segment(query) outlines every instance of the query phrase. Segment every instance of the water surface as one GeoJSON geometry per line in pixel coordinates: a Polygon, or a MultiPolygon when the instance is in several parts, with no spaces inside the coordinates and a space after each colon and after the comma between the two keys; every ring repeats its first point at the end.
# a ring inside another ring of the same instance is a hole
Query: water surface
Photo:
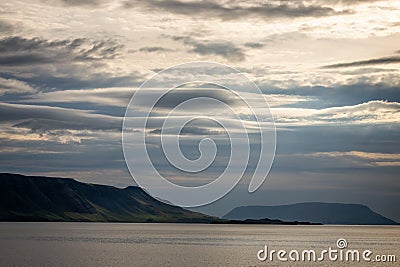
{"type": "Polygon", "coordinates": [[[130,224],[108,223],[0,223],[0,266],[158,266],[311,266],[397,266],[400,259],[400,227],[396,226],[283,226],[267,225],[212,225],[190,224],[130,224]],[[295,262],[291,261],[284,263],[277,260],[261,262],[257,258],[257,252],[266,245],[271,249],[288,251],[295,249],[301,251],[305,249],[313,249],[318,252],[329,247],[336,248],[336,240],[344,237],[348,243],[348,249],[371,250],[376,254],[395,255],[398,263],[332,262],[327,259],[322,262],[295,262]]]}

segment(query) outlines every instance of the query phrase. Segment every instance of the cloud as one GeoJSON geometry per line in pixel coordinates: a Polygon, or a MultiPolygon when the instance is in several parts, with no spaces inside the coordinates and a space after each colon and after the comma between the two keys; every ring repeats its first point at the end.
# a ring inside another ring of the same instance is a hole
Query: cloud
{"type": "Polygon", "coordinates": [[[43,91],[70,90],[94,88],[126,87],[129,86],[136,87],[144,80],[144,76],[137,72],[132,72],[132,73],[119,76],[112,73],[102,71],[98,71],[89,67],[81,66],[73,66],[69,65],[64,71],[65,71],[63,75],[56,75],[60,72],[52,70],[46,71],[48,69],[29,69],[31,76],[25,75],[29,77],[20,76],[17,72],[12,78],[16,78],[30,84],[34,85],[43,91]]]}
{"type": "MultiPolygon", "coordinates": [[[[376,162],[399,162],[397,158],[400,153],[400,149],[397,144],[400,137],[400,124],[382,124],[378,125],[368,124],[351,124],[321,125],[316,125],[294,126],[289,126],[284,130],[277,129],[278,143],[276,156],[272,173],[283,172],[297,173],[300,175],[292,178],[296,180],[300,176],[308,177],[308,174],[314,173],[322,179],[327,174],[332,174],[332,176],[343,174],[343,175],[358,174],[362,180],[366,174],[365,169],[376,172],[378,176],[382,170],[376,162]]],[[[393,169],[385,169],[384,173],[389,176],[393,169]]],[[[395,175],[396,171],[394,169],[392,175],[395,175]]]]}
{"type": "Polygon", "coordinates": [[[32,93],[36,92],[36,90],[26,83],[24,82],[13,79],[5,79],[0,77],[0,96],[7,94],[21,94],[32,93]]]}
{"type": "MultiPolygon", "coordinates": [[[[119,137],[122,123],[122,118],[98,114],[94,114],[87,111],[47,106],[26,105],[14,104],[0,103],[0,138],[5,146],[6,142],[33,141],[41,141],[43,146],[48,142],[53,142],[65,144],[70,143],[80,143],[82,139],[87,140],[101,138],[105,141],[107,140],[106,136],[101,136],[101,132],[106,132],[111,137],[115,132],[119,137]]],[[[25,147],[28,143],[21,143],[19,146],[25,147]]]]}
{"type": "Polygon", "coordinates": [[[0,123],[10,124],[14,127],[19,128],[28,128],[35,132],[58,130],[120,130],[121,128],[122,118],[98,114],[93,114],[87,111],[54,107],[46,106],[26,105],[14,104],[0,103],[0,123]]]}
{"type": "Polygon", "coordinates": [[[203,55],[217,55],[229,60],[232,61],[236,62],[245,60],[245,55],[242,49],[237,47],[233,44],[229,42],[212,42],[208,43],[198,43],[192,44],[195,46],[194,47],[191,51],[198,54],[203,55]]]}
{"type": "Polygon", "coordinates": [[[111,2],[108,0],[41,0],[45,3],[52,4],[60,4],[65,6],[69,6],[76,7],[74,6],[87,7],[99,7],[108,2],[111,2]]]}
{"type": "Polygon", "coordinates": [[[347,157],[345,156],[355,157],[363,159],[374,160],[399,160],[400,162],[400,154],[384,153],[369,152],[357,151],[349,151],[341,152],[337,151],[334,151],[330,152],[317,152],[310,155],[318,157],[319,156],[340,157],[347,157]]]}
{"type": "Polygon", "coordinates": [[[376,101],[369,101],[369,102],[351,106],[334,107],[322,109],[286,108],[273,108],[272,113],[274,114],[275,120],[278,124],[301,125],[312,125],[335,124],[397,124],[400,120],[400,103],[396,102],[376,101]]]}
{"type": "Polygon", "coordinates": [[[30,95],[20,100],[20,102],[27,103],[51,103],[53,106],[57,103],[90,103],[98,105],[109,106],[122,107],[126,107],[135,91],[135,90],[131,88],[118,87],[116,88],[106,88],[88,89],[72,90],[68,90],[49,92],[39,92],[38,94],[30,95]]]}
{"type": "Polygon", "coordinates": [[[168,48],[157,46],[151,46],[147,47],[143,47],[136,51],[143,52],[151,53],[156,52],[169,52],[174,50],[168,48]]]}
{"type": "Polygon", "coordinates": [[[156,9],[176,14],[188,15],[189,16],[201,16],[214,17],[226,20],[233,20],[245,18],[257,18],[265,20],[269,20],[275,18],[279,18],[286,17],[290,18],[303,17],[322,17],[347,13],[350,11],[337,11],[331,7],[309,4],[299,1],[284,2],[278,1],[274,1],[266,3],[254,2],[247,4],[236,4],[233,2],[227,2],[223,3],[218,1],[193,1],[163,0],[159,1],[153,0],[146,1],[126,1],[124,7],[133,8],[139,6],[143,6],[150,10],[156,9]]]}
{"type": "Polygon", "coordinates": [[[356,165],[367,166],[389,167],[393,167],[400,166],[400,154],[388,153],[367,152],[361,151],[347,151],[343,152],[337,151],[333,151],[331,152],[318,152],[310,154],[307,156],[318,157],[322,157],[339,158],[346,161],[353,161],[356,165]]]}
{"type": "MultiPolygon", "coordinates": [[[[122,176],[131,182],[122,154],[120,129],[125,108],[135,89],[151,71],[193,59],[237,62],[236,66],[258,81],[278,121],[277,158],[265,187],[271,191],[288,186],[292,192],[272,193],[271,201],[327,200],[336,201],[343,196],[347,202],[377,201],[386,202],[382,207],[390,207],[398,214],[398,185],[399,159],[390,159],[392,154],[399,154],[400,127],[398,110],[400,78],[396,63],[389,64],[320,69],[322,65],[378,58],[388,51],[398,50],[398,26],[394,1],[383,1],[373,5],[369,1],[331,0],[283,1],[167,0],[129,1],[131,9],[123,9],[124,0],[58,0],[30,1],[24,0],[0,4],[5,11],[0,24],[1,35],[18,34],[18,39],[8,43],[7,50],[0,51],[1,102],[18,103],[0,107],[0,165],[4,171],[69,176],[101,183],[119,184],[122,176]],[[164,36],[191,36],[174,41],[164,36]],[[397,195],[390,204],[384,194],[397,195]],[[131,55],[122,45],[136,50],[131,55]],[[333,156],[312,153],[336,153],[341,153],[333,156]],[[357,198],[355,192],[361,192],[366,196],[357,198]],[[143,73],[133,71],[133,67],[143,69],[143,73]],[[283,180],[279,173],[287,174],[283,180]],[[314,188],[326,188],[322,192],[314,188]]],[[[193,88],[191,92],[168,95],[160,105],[156,117],[150,119],[149,131],[160,129],[167,110],[189,97],[202,96],[226,100],[235,108],[238,102],[221,91],[197,93],[201,88],[193,88]]],[[[184,152],[194,156],[200,139],[222,129],[198,123],[187,126],[182,137],[184,152]]],[[[225,120],[231,118],[219,109],[196,105],[171,118],[178,121],[179,117],[206,113],[225,120]]],[[[234,75],[210,69],[206,74],[221,77],[231,85],[237,85],[234,75]]],[[[190,183],[192,178],[176,172],[170,175],[190,183]]],[[[265,191],[261,190],[256,204],[266,204],[265,191]]],[[[180,71],[164,79],[187,78],[180,71]]],[[[247,186],[244,194],[237,196],[233,203],[240,204],[247,192],[247,186]]],[[[239,131],[238,120],[231,119],[228,124],[239,131]]],[[[218,173],[223,165],[219,163],[209,172],[218,173]]],[[[162,155],[162,151],[154,150],[155,161],[162,155]]],[[[154,90],[160,89],[165,81],[161,79],[154,90]]],[[[144,99],[141,105],[149,105],[148,99],[144,99]]],[[[219,141],[223,135],[211,136],[219,141]]],[[[170,170],[159,165],[162,172],[170,170]]]]}
{"type": "MultiPolygon", "coordinates": [[[[239,98],[235,94],[230,91],[226,89],[220,89],[198,88],[180,88],[169,91],[167,94],[164,89],[162,92],[164,93],[155,106],[156,109],[160,111],[167,110],[167,111],[188,100],[203,97],[209,98],[213,99],[218,100],[230,106],[235,107],[243,104],[239,98]]],[[[190,109],[193,110],[200,110],[211,109],[216,108],[220,110],[220,106],[203,101],[195,104],[191,104],[190,109]]],[[[161,95],[159,90],[154,90],[148,94],[161,95]]],[[[141,105],[146,106],[148,103],[141,103],[141,105]]]]}
{"type": "Polygon", "coordinates": [[[262,48],[266,45],[265,44],[256,42],[248,42],[243,45],[250,48],[252,48],[257,49],[262,48]]]}
{"type": "Polygon", "coordinates": [[[306,102],[313,102],[318,100],[314,97],[308,97],[296,95],[284,94],[267,94],[269,95],[265,95],[265,99],[267,100],[270,107],[276,107],[289,106],[306,102]]]}
{"type": "Polygon", "coordinates": [[[327,69],[337,68],[356,67],[365,66],[376,65],[389,64],[393,64],[400,63],[400,57],[398,56],[393,56],[389,57],[385,57],[372,59],[367,60],[355,61],[351,62],[334,64],[330,65],[323,66],[322,68],[327,69]]]}
{"type": "MultiPolygon", "coordinates": [[[[393,102],[400,102],[400,95],[398,91],[398,79],[400,76],[388,77],[387,78],[392,80],[386,83],[394,83],[393,85],[386,85],[384,78],[382,81],[366,81],[362,79],[353,83],[353,81],[348,81],[344,84],[335,84],[331,86],[303,86],[300,84],[292,86],[288,88],[277,88],[270,85],[259,83],[260,88],[266,96],[269,102],[269,95],[286,95],[289,97],[293,95],[305,98],[311,99],[314,101],[302,101],[298,103],[294,102],[290,105],[293,107],[312,108],[319,108],[319,109],[338,106],[349,106],[376,100],[379,100],[393,102]]],[[[272,98],[276,107],[279,103],[272,97],[272,98]]],[[[382,78],[386,76],[380,74],[378,74],[382,78]]],[[[282,104],[286,102],[282,99],[282,104]]]]}
{"type": "MultiPolygon", "coordinates": [[[[208,128],[195,126],[185,126],[180,133],[180,135],[185,135],[204,136],[219,135],[224,132],[208,128]]],[[[163,130],[165,132],[163,133],[174,132],[179,132],[179,129],[168,129],[164,128],[162,129],[159,128],[152,130],[148,133],[153,134],[160,135],[163,130]]]]}
{"type": "Polygon", "coordinates": [[[108,59],[113,59],[119,55],[120,50],[123,46],[111,40],[103,41],[90,41],[84,38],[49,41],[38,37],[29,39],[17,36],[15,37],[7,37],[0,40],[0,64],[4,66],[36,65],[63,62],[71,62],[92,61],[108,59]]]}
{"type": "Polygon", "coordinates": [[[92,5],[97,6],[102,2],[104,1],[98,0],[66,0],[61,0],[64,4],[69,5],[75,6],[76,5],[92,5]]]}
{"type": "Polygon", "coordinates": [[[138,84],[143,77],[140,73],[133,71],[128,73],[120,68],[111,67],[109,63],[119,58],[122,52],[123,46],[115,41],[110,39],[100,40],[90,40],[86,38],[80,38],[60,40],[48,40],[41,38],[27,38],[16,36],[0,39],[0,77],[7,79],[11,79],[18,80],[36,88],[41,91],[104,87],[130,86],[138,84]]]}
{"type": "Polygon", "coordinates": [[[176,41],[183,41],[183,43],[192,47],[192,49],[188,51],[194,53],[204,56],[214,55],[222,57],[230,61],[236,62],[245,61],[246,57],[244,50],[231,42],[227,41],[220,40],[212,41],[205,40],[205,41],[196,40],[190,37],[177,36],[173,36],[172,39],[176,41]]]}

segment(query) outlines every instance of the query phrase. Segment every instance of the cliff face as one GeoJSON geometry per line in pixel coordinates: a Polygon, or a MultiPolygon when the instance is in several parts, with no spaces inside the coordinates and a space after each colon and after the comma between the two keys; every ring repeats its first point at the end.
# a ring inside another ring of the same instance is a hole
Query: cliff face
{"type": "Polygon", "coordinates": [[[0,177],[0,221],[81,221],[104,222],[209,222],[214,218],[202,214],[193,212],[174,206],[163,203],[153,198],[140,188],[132,186],[122,189],[110,186],[82,183],[72,179],[62,178],[36,177],[2,173],[0,177]]]}

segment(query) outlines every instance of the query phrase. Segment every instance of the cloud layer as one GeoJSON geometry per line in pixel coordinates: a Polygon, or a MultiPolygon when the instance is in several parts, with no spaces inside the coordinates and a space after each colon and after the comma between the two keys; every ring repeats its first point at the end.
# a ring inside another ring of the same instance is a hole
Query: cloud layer
{"type": "MultiPolygon", "coordinates": [[[[122,186],[133,184],[124,162],[121,146],[121,129],[126,106],[142,82],[167,67],[191,61],[216,61],[240,70],[260,87],[263,96],[252,94],[235,77],[234,73],[220,73],[214,69],[202,70],[204,80],[217,76],[250,99],[264,99],[268,101],[276,123],[278,139],[276,158],[269,179],[259,192],[250,197],[242,192],[231,201],[216,203],[210,210],[222,212],[231,209],[236,202],[258,204],[324,200],[333,202],[343,199],[350,202],[369,203],[373,198],[380,201],[376,208],[391,217],[400,219],[397,204],[400,199],[397,176],[399,171],[400,76],[398,51],[400,42],[399,5],[394,1],[307,1],[224,1],[152,0],[146,1],[68,0],[22,1],[0,4],[3,13],[0,22],[0,169],[4,171],[74,177],[81,180],[122,186]]],[[[255,130],[257,126],[240,100],[219,86],[212,86],[204,82],[196,85],[182,85],[165,96],[154,110],[148,124],[149,147],[158,168],[172,180],[184,185],[203,184],[214,179],[226,165],[230,150],[225,130],[209,121],[197,120],[181,129],[183,151],[188,157],[195,158],[199,156],[198,143],[206,137],[215,139],[221,153],[212,168],[202,175],[188,175],[178,171],[165,161],[156,142],[160,137],[163,120],[177,104],[195,97],[208,97],[217,99],[235,108],[245,120],[253,150],[260,143],[255,130]]],[[[220,118],[236,131],[240,130],[241,121],[213,105],[193,105],[170,116],[174,122],[193,114],[220,118]]],[[[157,82],[138,105],[134,118],[141,118],[143,108],[149,106],[151,97],[167,90],[163,83],[191,76],[184,72],[177,72],[157,82]]],[[[176,126],[165,129],[171,138],[178,130],[176,126]]],[[[259,159],[252,156],[248,172],[259,159]]],[[[133,127],[132,132],[137,133],[143,129],[133,127]]]]}

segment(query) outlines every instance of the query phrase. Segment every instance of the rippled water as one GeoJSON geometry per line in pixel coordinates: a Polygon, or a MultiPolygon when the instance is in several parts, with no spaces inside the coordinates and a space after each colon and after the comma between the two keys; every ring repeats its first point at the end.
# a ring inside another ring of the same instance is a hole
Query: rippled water
{"type": "Polygon", "coordinates": [[[399,266],[400,256],[400,226],[283,226],[261,225],[210,225],[188,224],[149,224],[85,223],[0,223],[0,266],[171,266],[306,266],[399,266]],[[337,250],[336,241],[340,238],[345,238],[348,243],[347,249],[371,250],[374,254],[392,255],[396,256],[397,263],[357,262],[348,263],[339,261],[333,262],[327,258],[321,262],[281,262],[276,259],[262,262],[257,259],[257,252],[266,245],[271,249],[288,251],[295,249],[301,251],[305,249],[313,249],[318,252],[329,247],[337,250]]]}

